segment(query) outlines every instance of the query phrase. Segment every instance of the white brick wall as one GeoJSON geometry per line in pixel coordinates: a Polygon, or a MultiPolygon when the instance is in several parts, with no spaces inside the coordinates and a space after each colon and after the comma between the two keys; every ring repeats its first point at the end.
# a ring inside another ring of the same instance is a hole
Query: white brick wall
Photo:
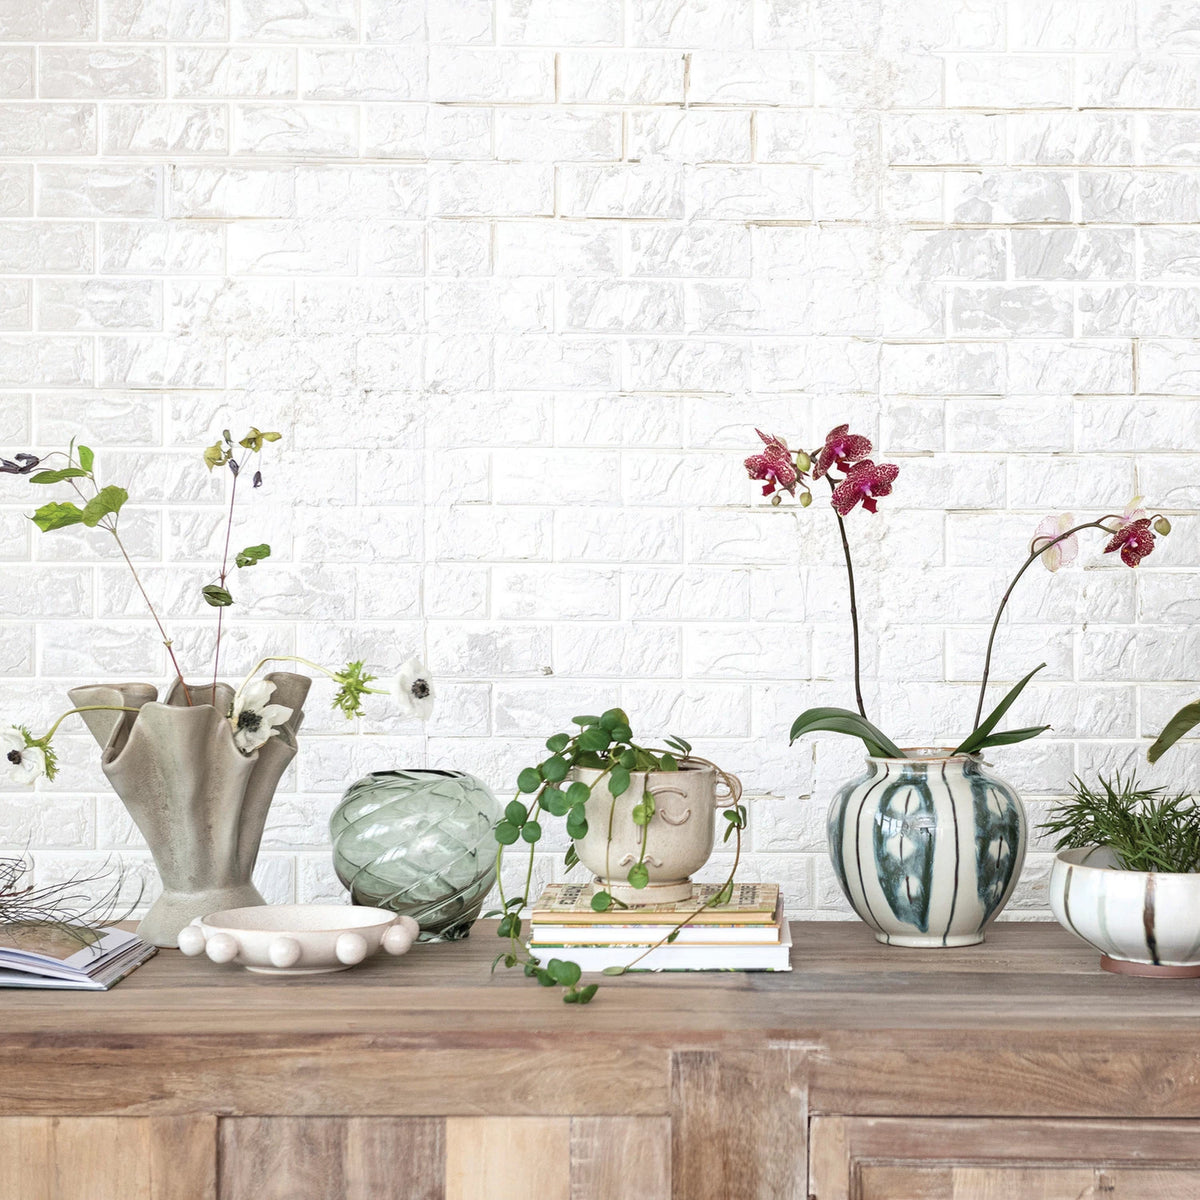
{"type": "MultiPolygon", "coordinates": [[[[335,659],[361,652],[388,671],[418,647],[439,675],[442,698],[426,747],[431,762],[474,770],[503,791],[525,757],[574,711],[624,703],[646,733],[680,732],[745,779],[753,795],[747,873],[783,881],[794,915],[844,915],[823,851],[823,813],[833,785],[856,768],[857,744],[823,738],[789,751],[785,730],[802,706],[849,700],[843,580],[828,512],[764,508],[739,467],[757,424],[809,445],[842,419],[874,437],[903,471],[878,518],[856,513],[871,709],[895,737],[925,740],[964,732],[990,610],[1022,545],[1048,509],[1107,510],[1137,493],[1181,516],[1198,506],[1200,225],[1200,4],[1168,0],[69,0],[0,0],[0,440],[10,451],[86,438],[112,479],[131,483],[130,542],[189,662],[204,661],[213,626],[195,597],[219,544],[221,481],[205,474],[195,448],[224,423],[285,430],[238,529],[275,547],[272,561],[241,578],[225,662],[233,670],[267,647],[335,659]]],[[[1200,686],[1194,622],[1200,534],[1188,518],[1135,576],[1088,546],[1077,568],[1025,582],[998,650],[999,674],[1010,681],[1043,657],[1050,665],[1014,716],[1052,721],[1052,735],[993,755],[1040,817],[1074,772],[1134,763],[1147,735],[1200,686]]],[[[0,500],[0,712],[39,724],[79,680],[166,674],[147,620],[109,548],[76,530],[35,538],[25,482],[6,478],[0,500]]],[[[332,894],[323,823],[345,784],[365,769],[422,761],[422,731],[389,715],[351,731],[333,719],[318,685],[302,753],[276,803],[261,870],[272,899],[332,894]]],[[[83,734],[71,734],[58,785],[0,796],[0,843],[32,847],[46,876],[117,853],[144,855],[83,734]]],[[[1045,848],[1031,856],[1015,915],[1044,915],[1045,848]]],[[[1194,785],[1200,748],[1188,747],[1146,777],[1194,785]]]]}

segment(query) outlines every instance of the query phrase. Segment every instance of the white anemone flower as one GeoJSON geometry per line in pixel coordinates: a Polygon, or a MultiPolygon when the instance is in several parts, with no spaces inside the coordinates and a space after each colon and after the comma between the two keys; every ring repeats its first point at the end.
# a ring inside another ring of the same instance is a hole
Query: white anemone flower
{"type": "Polygon", "coordinates": [[[275,684],[265,680],[256,680],[244,686],[235,697],[229,719],[233,728],[234,743],[244,754],[250,754],[264,744],[278,732],[276,727],[285,723],[292,715],[293,708],[268,702],[275,691],[275,684]]]}
{"type": "Polygon", "coordinates": [[[46,760],[44,752],[40,747],[28,745],[24,733],[15,726],[0,732],[0,752],[4,757],[5,771],[8,782],[19,786],[28,787],[47,774],[46,760]]]}
{"type": "Polygon", "coordinates": [[[415,717],[426,722],[431,715],[435,699],[435,695],[429,672],[419,658],[413,657],[403,664],[393,686],[393,695],[402,714],[415,717]]]}

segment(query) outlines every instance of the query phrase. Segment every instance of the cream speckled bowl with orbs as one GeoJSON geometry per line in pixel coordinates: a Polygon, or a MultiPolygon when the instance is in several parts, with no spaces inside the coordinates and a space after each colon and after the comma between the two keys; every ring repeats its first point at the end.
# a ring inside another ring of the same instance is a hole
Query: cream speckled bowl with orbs
{"type": "Polygon", "coordinates": [[[1101,967],[1117,973],[1168,978],[1200,978],[1200,873],[1168,873],[1133,871],[1119,868],[1111,851],[1104,846],[1059,851],[1055,858],[1049,885],[1051,908],[1058,922],[1101,952],[1101,967]]]}
{"type": "Polygon", "coordinates": [[[420,929],[412,918],[374,907],[341,905],[295,904],[256,906],[213,913],[188,925],[179,933],[178,948],[188,956],[204,954],[215,963],[238,963],[251,972],[279,975],[302,975],[344,970],[365,960],[381,947],[393,956],[407,952],[420,929]]]}

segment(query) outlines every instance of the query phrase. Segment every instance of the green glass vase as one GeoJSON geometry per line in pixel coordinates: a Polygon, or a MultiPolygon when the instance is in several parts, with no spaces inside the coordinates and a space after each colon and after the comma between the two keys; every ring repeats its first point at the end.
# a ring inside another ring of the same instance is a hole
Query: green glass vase
{"type": "Polygon", "coordinates": [[[416,919],[421,929],[419,941],[444,941],[465,938],[495,880],[495,843],[492,831],[500,815],[498,801],[486,785],[468,773],[427,769],[376,771],[353,783],[330,819],[334,866],[339,879],[348,888],[355,903],[387,909],[416,919]]]}

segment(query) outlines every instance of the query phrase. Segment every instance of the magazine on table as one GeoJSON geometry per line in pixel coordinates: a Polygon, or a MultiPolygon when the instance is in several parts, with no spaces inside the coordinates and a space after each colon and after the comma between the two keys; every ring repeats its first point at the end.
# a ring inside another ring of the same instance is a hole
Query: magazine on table
{"type": "Polygon", "coordinates": [[[135,933],[115,927],[93,929],[77,926],[30,922],[0,925],[0,987],[107,990],[156,953],[156,947],[144,941],[135,933]]]}

